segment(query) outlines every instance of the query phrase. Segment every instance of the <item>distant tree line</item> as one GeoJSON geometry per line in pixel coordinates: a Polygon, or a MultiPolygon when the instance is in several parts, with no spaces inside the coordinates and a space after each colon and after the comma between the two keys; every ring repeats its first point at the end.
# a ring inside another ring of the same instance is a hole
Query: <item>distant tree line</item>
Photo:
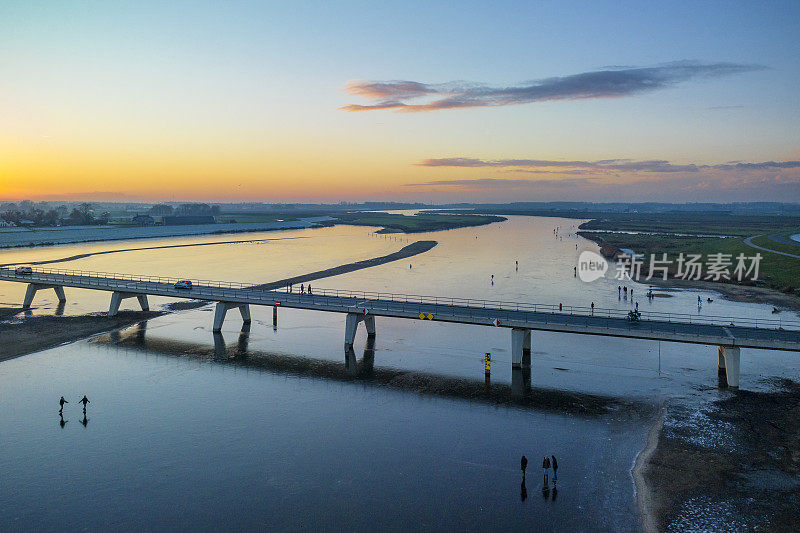
{"type": "Polygon", "coordinates": [[[156,204],[149,209],[148,214],[155,216],[167,216],[171,215],[180,216],[195,216],[199,215],[210,216],[214,216],[220,213],[220,206],[210,206],[204,203],[184,203],[174,208],[167,204],[156,204]]]}
{"type": "Polygon", "coordinates": [[[70,211],[66,205],[60,205],[54,208],[43,202],[38,204],[28,200],[24,200],[19,203],[8,203],[0,205],[0,219],[8,223],[18,226],[48,226],[71,225],[94,225],[107,223],[110,217],[109,213],[105,212],[98,216],[93,212],[91,203],[82,203],[70,211]]]}

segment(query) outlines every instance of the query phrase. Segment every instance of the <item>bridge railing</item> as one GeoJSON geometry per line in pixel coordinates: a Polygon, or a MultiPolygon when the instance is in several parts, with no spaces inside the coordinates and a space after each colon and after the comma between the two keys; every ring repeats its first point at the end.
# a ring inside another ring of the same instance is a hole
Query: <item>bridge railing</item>
{"type": "MultiPolygon", "coordinates": [[[[450,307],[464,307],[498,312],[493,318],[506,318],[510,315],[498,313],[517,312],[548,313],[555,315],[566,315],[607,318],[627,319],[629,310],[625,309],[555,304],[513,302],[494,300],[403,294],[387,292],[359,291],[354,290],[314,288],[313,295],[293,293],[296,298],[323,297],[348,298],[362,303],[361,307],[368,309],[379,309],[382,302],[390,302],[409,305],[405,311],[432,312],[436,309],[451,312],[450,307]]],[[[650,311],[641,311],[641,320],[647,320],[688,324],[749,327],[768,329],[800,329],[800,321],[780,318],[775,319],[748,317],[738,317],[650,311]]]]}
{"type": "MultiPolygon", "coordinates": [[[[355,308],[362,307],[378,310],[383,303],[393,303],[391,310],[409,312],[434,312],[449,307],[448,312],[453,313],[455,307],[486,310],[480,314],[484,318],[487,312],[496,312],[494,318],[505,318],[498,313],[519,312],[546,313],[556,315],[571,315],[622,319],[627,318],[628,310],[624,309],[494,300],[395,293],[391,292],[314,288],[312,294],[261,289],[246,283],[160,276],[128,274],[62,269],[32,268],[33,275],[16,274],[14,268],[0,268],[0,277],[22,282],[57,283],[64,282],[63,276],[69,276],[74,281],[92,287],[109,290],[170,290],[176,282],[188,279],[193,283],[193,291],[179,294],[183,297],[219,299],[242,297],[245,290],[247,297],[260,300],[267,304],[279,300],[308,304],[319,302],[318,298],[337,298],[337,302],[327,301],[323,305],[351,305],[355,308]]],[[[640,316],[643,321],[673,322],[687,324],[749,327],[767,329],[800,329],[800,321],[781,318],[760,318],[643,311],[640,316]]],[[[466,309],[460,309],[461,316],[466,309]]]]}
{"type": "MultiPolygon", "coordinates": [[[[81,282],[105,282],[110,279],[122,282],[137,282],[169,284],[174,285],[177,281],[189,280],[194,284],[192,285],[236,289],[247,289],[253,286],[245,283],[209,280],[190,278],[180,278],[163,276],[132,274],[124,274],[108,272],[65,269],[52,269],[35,267],[31,270],[38,280],[43,279],[47,281],[57,281],[59,276],[69,276],[80,278],[81,282]]],[[[12,276],[21,281],[29,280],[31,275],[15,274],[15,268],[0,268],[0,273],[5,277],[12,276]]]]}

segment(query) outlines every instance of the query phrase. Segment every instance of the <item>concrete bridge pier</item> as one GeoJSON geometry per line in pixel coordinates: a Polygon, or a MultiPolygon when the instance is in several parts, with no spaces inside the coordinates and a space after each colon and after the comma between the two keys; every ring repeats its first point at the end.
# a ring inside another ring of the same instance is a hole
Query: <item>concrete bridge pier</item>
{"type": "Polygon", "coordinates": [[[30,283],[27,288],[23,304],[23,309],[29,309],[31,306],[36,292],[40,290],[52,288],[55,292],[57,297],[58,297],[59,303],[65,303],[66,299],[63,286],[57,285],[51,285],[34,283],[30,283]]]}
{"type": "Polygon", "coordinates": [[[217,359],[227,359],[227,347],[224,339],[221,332],[213,332],[214,348],[214,357],[217,359]]]}
{"type": "Polygon", "coordinates": [[[361,362],[358,361],[354,350],[351,346],[345,349],[345,369],[348,375],[352,377],[366,377],[372,375],[374,368],[375,336],[368,336],[365,346],[363,356],[361,362]]]}
{"type": "Polygon", "coordinates": [[[723,346],[718,346],[718,375],[721,379],[726,376],[725,355],[725,350],[723,346]]]}
{"type": "Polygon", "coordinates": [[[114,316],[118,314],[122,300],[130,298],[136,297],[140,305],[142,311],[150,311],[148,300],[146,294],[136,294],[114,291],[112,295],[109,309],[108,316],[114,316]]]}
{"type": "Polygon", "coordinates": [[[523,398],[529,396],[531,392],[531,370],[529,366],[527,367],[512,367],[512,380],[511,384],[512,396],[516,398],[523,398]]]}
{"type": "Polygon", "coordinates": [[[244,323],[240,331],[237,343],[237,356],[246,356],[249,346],[249,339],[251,326],[250,323],[244,323]]]}
{"type": "Polygon", "coordinates": [[[531,330],[522,328],[512,328],[512,367],[530,367],[531,363],[531,330]]]}
{"type": "Polygon", "coordinates": [[[345,350],[352,349],[358,325],[360,322],[364,322],[368,334],[368,338],[375,338],[375,321],[374,316],[361,313],[356,313],[352,312],[347,314],[346,318],[345,333],[345,343],[344,341],[345,350]]]}
{"type": "Polygon", "coordinates": [[[718,373],[725,376],[728,387],[739,388],[740,363],[740,347],[724,346],[720,345],[718,348],[718,373]]]}
{"type": "Polygon", "coordinates": [[[235,308],[238,308],[242,317],[244,324],[246,325],[251,323],[251,318],[249,304],[245,304],[232,302],[217,302],[215,309],[215,313],[213,325],[213,332],[220,332],[228,310],[235,308]]]}

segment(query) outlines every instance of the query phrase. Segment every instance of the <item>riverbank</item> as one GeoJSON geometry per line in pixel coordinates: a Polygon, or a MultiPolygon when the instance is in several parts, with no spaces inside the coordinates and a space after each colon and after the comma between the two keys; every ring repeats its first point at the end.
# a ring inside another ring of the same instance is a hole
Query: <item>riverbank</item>
{"type": "Polygon", "coordinates": [[[699,280],[686,280],[675,278],[669,278],[665,281],[659,278],[649,280],[643,283],[666,288],[693,289],[718,292],[726,299],[737,302],[765,304],[774,306],[780,310],[800,311],[800,297],[764,287],[760,287],[727,283],[721,283],[699,280]]]}
{"type": "Polygon", "coordinates": [[[320,216],[274,221],[136,227],[98,226],[45,227],[29,228],[0,228],[0,248],[28,247],[91,242],[205,235],[228,234],[295,229],[303,229],[341,224],[348,225],[382,227],[375,233],[415,233],[439,231],[465,227],[479,226],[508,220],[504,217],[481,215],[452,215],[430,214],[408,215],[378,212],[360,212],[326,216],[320,216]]]}
{"type": "MultiPolygon", "coordinates": [[[[649,270],[647,260],[642,265],[640,275],[640,283],[669,288],[697,289],[715,291],[731,301],[766,304],[782,309],[793,310],[800,310],[800,297],[794,289],[800,278],[800,260],[779,256],[766,257],[762,254],[759,277],[766,285],[741,284],[725,281],[689,280],[675,277],[677,264],[673,264],[666,280],[662,280],[660,272],[656,273],[652,279],[646,280],[649,270]]],[[[753,256],[753,250],[747,247],[740,238],[717,239],[686,237],[666,237],[662,235],[630,234],[615,234],[578,231],[579,235],[595,242],[601,247],[601,253],[611,259],[615,252],[623,248],[631,249],[648,257],[652,254],[659,259],[664,252],[674,262],[680,253],[698,253],[704,258],[713,253],[726,253],[735,258],[741,252],[747,257],[753,256]]]]}
{"type": "Polygon", "coordinates": [[[13,318],[20,313],[20,309],[4,308],[0,310],[0,316],[6,320],[0,323],[0,361],[55,347],[63,344],[77,341],[98,334],[130,326],[138,322],[162,315],[162,312],[135,312],[131,311],[121,312],[117,316],[109,317],[104,314],[94,314],[78,316],[32,316],[19,319],[13,318]]]}
{"type": "Polygon", "coordinates": [[[797,513],[797,503],[800,499],[800,382],[774,378],[769,380],[770,392],[726,391],[710,402],[693,397],[670,401],[664,409],[663,424],[657,422],[633,471],[637,483],[637,498],[646,531],[703,530],[724,524],[731,530],[800,531],[800,517],[797,513]]]}
{"type": "Polygon", "coordinates": [[[261,239],[255,240],[251,239],[198,243],[154,246],[133,248],[119,248],[108,250],[78,254],[54,259],[34,261],[28,261],[17,263],[8,263],[0,264],[0,267],[5,267],[20,264],[31,266],[35,266],[59,263],[68,262],[95,256],[131,252],[181,248],[215,246],[259,242],[300,239],[308,237],[282,237],[273,239],[261,239]]]}
{"type": "Polygon", "coordinates": [[[327,216],[320,216],[287,221],[240,223],[129,227],[96,226],[57,228],[43,228],[27,229],[17,228],[0,230],[0,248],[25,247],[90,242],[155,238],[252,232],[311,228],[333,220],[327,216]]]}
{"type": "Polygon", "coordinates": [[[659,531],[658,525],[655,519],[655,514],[653,510],[654,500],[657,496],[648,484],[644,474],[656,450],[660,433],[663,426],[664,418],[663,407],[662,411],[648,433],[646,446],[639,454],[636,459],[632,473],[634,479],[634,483],[636,494],[636,500],[642,528],[645,533],[655,533],[659,531]]]}

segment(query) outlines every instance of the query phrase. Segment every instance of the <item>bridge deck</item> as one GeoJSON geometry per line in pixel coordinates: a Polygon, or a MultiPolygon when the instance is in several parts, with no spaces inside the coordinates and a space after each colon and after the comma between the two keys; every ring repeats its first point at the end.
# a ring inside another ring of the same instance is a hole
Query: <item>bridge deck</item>
{"type": "Polygon", "coordinates": [[[56,286],[223,302],[272,306],[278,303],[283,307],[345,313],[367,313],[374,316],[420,319],[420,313],[433,316],[433,320],[486,326],[498,323],[500,327],[693,343],[767,349],[800,351],[800,323],[784,320],[755,319],[642,312],[641,322],[631,322],[626,317],[626,312],[618,309],[593,309],[566,306],[559,310],[559,305],[497,302],[464,299],[328,290],[315,290],[313,295],[255,289],[240,283],[197,281],[191,290],[175,289],[175,279],[169,278],[37,269],[31,274],[16,274],[13,269],[0,269],[0,280],[56,286]]]}

